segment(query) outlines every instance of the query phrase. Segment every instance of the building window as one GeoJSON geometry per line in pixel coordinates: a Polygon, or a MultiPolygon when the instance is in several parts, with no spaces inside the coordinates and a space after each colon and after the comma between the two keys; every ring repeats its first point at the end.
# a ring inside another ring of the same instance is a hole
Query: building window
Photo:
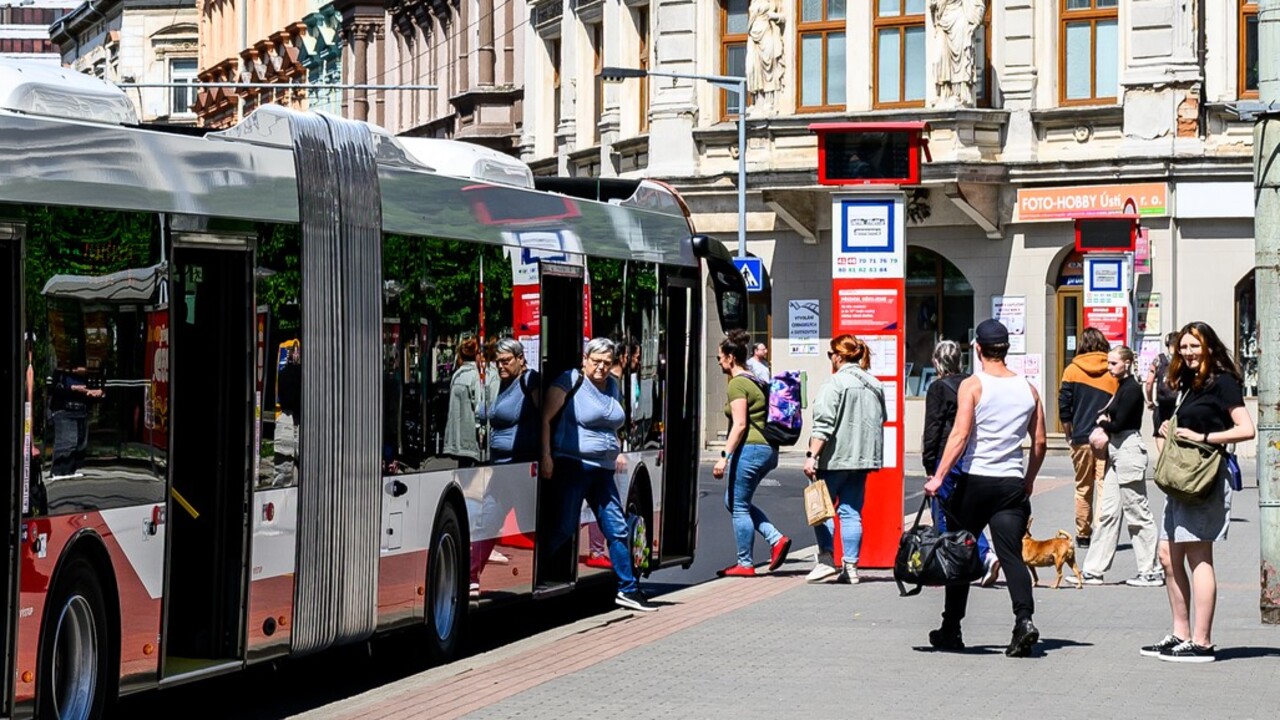
{"type": "MultiPolygon", "coordinates": [[[[745,78],[748,23],[748,8],[749,0],[721,0],[720,8],[721,48],[722,75],[745,78]]],[[[740,98],[736,92],[720,90],[721,119],[735,118],[740,112],[745,98],[740,98]]]]}
{"type": "Polygon", "coordinates": [[[589,26],[593,58],[592,74],[593,92],[593,113],[591,121],[591,140],[593,145],[599,144],[600,140],[599,126],[604,110],[604,81],[601,73],[603,69],[603,22],[589,26]]]}
{"type": "Polygon", "coordinates": [[[800,111],[838,110],[844,108],[846,81],[846,35],[845,30],[846,0],[797,0],[797,42],[799,62],[800,95],[798,104],[800,111]]]}
{"type": "Polygon", "coordinates": [[[1242,390],[1246,396],[1256,396],[1258,383],[1258,364],[1259,356],[1256,300],[1255,271],[1251,270],[1235,287],[1235,311],[1236,319],[1235,352],[1244,381],[1242,390]]]}
{"type": "Polygon", "coordinates": [[[1239,20],[1238,24],[1240,37],[1239,48],[1238,94],[1242,97],[1257,97],[1259,88],[1258,25],[1257,11],[1259,6],[1256,0],[1239,0],[1239,20]]]}
{"type": "Polygon", "coordinates": [[[992,108],[993,100],[993,85],[994,79],[990,54],[992,45],[992,2],[987,2],[985,10],[982,31],[976,34],[975,49],[975,81],[974,96],[978,107],[992,108]]]}
{"type": "Polygon", "coordinates": [[[971,355],[968,351],[970,335],[974,326],[974,297],[973,288],[960,270],[944,257],[924,248],[909,247],[907,251],[905,360],[906,395],[923,396],[935,376],[932,365],[932,353],[936,343],[946,338],[959,343],[962,349],[962,364],[967,372],[971,355]]]}
{"type": "MultiPolygon", "coordinates": [[[[646,71],[650,68],[649,57],[650,50],[649,29],[649,7],[641,7],[636,9],[635,21],[638,40],[638,50],[637,67],[646,71]]],[[[647,77],[642,77],[639,82],[639,102],[638,133],[644,133],[648,131],[649,123],[649,81],[647,77]]]]}
{"type": "Polygon", "coordinates": [[[172,59],[169,64],[170,74],[170,82],[188,85],[188,87],[174,87],[171,92],[170,115],[189,115],[193,112],[191,108],[196,99],[196,92],[190,85],[196,82],[198,67],[197,59],[192,58],[172,59]]]}
{"type": "Polygon", "coordinates": [[[922,106],[926,98],[925,0],[876,0],[874,10],[875,106],[882,107],[922,106]]]}
{"type": "Polygon", "coordinates": [[[1060,22],[1059,53],[1060,100],[1065,104],[1079,104],[1115,100],[1118,95],[1118,0],[1065,0],[1060,22]]]}
{"type": "Polygon", "coordinates": [[[562,84],[561,75],[561,42],[560,37],[547,41],[547,47],[551,68],[552,102],[551,126],[553,135],[558,133],[561,119],[562,84]]]}

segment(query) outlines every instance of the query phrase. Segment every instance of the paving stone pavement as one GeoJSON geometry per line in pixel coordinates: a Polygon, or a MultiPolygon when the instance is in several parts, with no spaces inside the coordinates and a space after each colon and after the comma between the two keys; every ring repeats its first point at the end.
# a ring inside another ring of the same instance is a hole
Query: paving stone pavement
{"type": "MultiPolygon", "coordinates": [[[[1086,717],[1271,718],[1280,713],[1280,628],[1260,625],[1258,610],[1258,516],[1256,484],[1250,462],[1244,491],[1237,495],[1229,540],[1217,547],[1219,598],[1214,633],[1220,661],[1207,665],[1179,665],[1138,656],[1137,649],[1169,631],[1169,605],[1164,588],[1131,588],[1120,583],[1135,572],[1125,534],[1106,586],[1036,590],[1036,620],[1043,637],[1033,658],[1011,659],[1002,656],[1013,622],[1005,587],[973,590],[963,634],[971,649],[963,654],[937,653],[927,647],[926,631],[938,625],[942,590],[928,589],[918,597],[900,598],[888,571],[864,571],[864,582],[855,586],[803,584],[808,563],[798,558],[767,579],[723,579],[668,596],[679,605],[645,617],[616,612],[500,652],[493,659],[475,658],[466,669],[439,668],[368,697],[361,704],[323,709],[307,717],[343,717],[358,706],[360,717],[457,717],[451,710],[469,711],[468,720],[515,718],[769,718],[1078,718],[1086,717]],[[564,654],[569,643],[626,643],[625,650],[599,653],[600,659],[554,671],[556,658],[564,654]],[[504,669],[540,664],[546,672],[535,682],[513,676],[504,692],[504,669]],[[443,705],[440,686],[451,681],[472,696],[443,705]],[[484,682],[458,685],[456,677],[485,670],[484,682]],[[604,634],[628,625],[639,626],[612,639],[604,634]]],[[[1060,473],[1040,485],[1033,500],[1036,538],[1073,527],[1072,485],[1060,473]]],[[[1157,517],[1164,499],[1151,483],[1149,491],[1157,517]]],[[[1040,580],[1053,581],[1052,568],[1040,580]]]]}

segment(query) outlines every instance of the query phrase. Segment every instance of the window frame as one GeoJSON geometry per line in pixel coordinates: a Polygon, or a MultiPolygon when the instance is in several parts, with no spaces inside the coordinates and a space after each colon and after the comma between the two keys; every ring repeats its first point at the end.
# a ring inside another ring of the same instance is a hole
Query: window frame
{"type": "MultiPolygon", "coordinates": [[[[635,7],[634,19],[638,44],[638,67],[647,73],[650,67],[650,11],[648,6],[635,7]]],[[[643,134],[649,131],[649,79],[647,75],[639,78],[638,115],[638,133],[643,134]]]]}
{"type": "Polygon", "coordinates": [[[845,3],[845,17],[835,20],[828,17],[831,0],[821,0],[823,20],[817,21],[803,21],[803,4],[805,0],[795,0],[795,28],[794,39],[796,55],[796,105],[797,113],[838,112],[845,110],[847,103],[847,89],[845,103],[831,104],[828,97],[828,42],[831,34],[838,33],[844,36],[846,45],[845,58],[845,81],[847,87],[848,77],[848,42],[847,23],[849,2],[845,3]],[[802,41],[805,36],[820,36],[822,40],[822,66],[820,72],[822,102],[817,105],[804,105],[803,84],[805,80],[804,57],[802,41]]]}
{"type": "MultiPolygon", "coordinates": [[[[928,96],[927,79],[924,96],[919,100],[902,100],[906,95],[907,58],[905,37],[907,29],[917,27],[926,29],[927,2],[926,10],[918,14],[907,14],[907,0],[901,0],[901,14],[882,18],[879,13],[879,0],[871,0],[872,20],[872,106],[877,109],[908,108],[924,107],[928,96]],[[879,72],[880,62],[879,43],[881,30],[897,28],[899,39],[898,61],[899,65],[899,101],[882,102],[879,98],[879,72]]],[[[924,61],[927,76],[928,53],[926,49],[924,61]]]]}
{"type": "Polygon", "coordinates": [[[196,102],[196,85],[199,81],[199,68],[198,59],[194,57],[171,57],[167,62],[170,83],[184,82],[189,86],[185,88],[172,87],[169,92],[168,111],[170,116],[187,117],[195,117],[195,112],[191,107],[196,102]],[[177,96],[179,92],[183,93],[190,101],[185,109],[179,111],[176,106],[177,96]],[[180,63],[190,63],[190,71],[179,74],[176,67],[180,63]]]}
{"type": "MultiPolygon", "coordinates": [[[[745,56],[745,50],[749,40],[747,32],[739,33],[728,33],[728,26],[729,15],[728,10],[728,0],[719,0],[717,7],[719,18],[720,42],[720,60],[719,64],[721,75],[732,75],[728,67],[728,60],[729,48],[733,46],[743,46],[745,56]]],[[[719,89],[718,107],[720,121],[737,120],[739,113],[730,112],[728,99],[731,94],[735,94],[728,90],[719,89]]],[[[739,107],[743,112],[749,105],[749,92],[746,97],[740,97],[738,103],[739,107]]]]}
{"type": "MultiPolygon", "coordinates": [[[[1097,28],[1099,21],[1115,20],[1117,28],[1117,39],[1119,39],[1119,0],[1114,7],[1098,7],[1099,0],[1089,0],[1091,7],[1083,9],[1067,9],[1066,4],[1067,0],[1060,0],[1058,30],[1058,87],[1059,105],[1064,106],[1075,106],[1117,104],[1119,95],[1099,96],[1097,86],[1098,59],[1097,54],[1097,28]],[[1090,28],[1090,97],[1070,99],[1067,96],[1067,26],[1086,22],[1090,28]]],[[[1117,64],[1119,61],[1119,46],[1117,45],[1117,64]]]]}
{"type": "Polygon", "coordinates": [[[983,50],[981,56],[975,59],[982,63],[982,70],[978,78],[982,84],[982,91],[980,95],[975,92],[975,106],[981,108],[992,108],[994,101],[994,94],[992,88],[994,77],[991,54],[992,42],[992,2],[987,2],[984,13],[983,50]]]}
{"type": "Polygon", "coordinates": [[[553,137],[558,134],[562,118],[562,78],[561,73],[562,51],[562,42],[560,37],[554,37],[546,40],[549,61],[551,66],[552,128],[553,137]]]}
{"type": "Polygon", "coordinates": [[[1237,15],[1238,43],[1237,62],[1237,98],[1259,98],[1259,88],[1248,89],[1246,82],[1247,73],[1246,64],[1248,52],[1246,28],[1250,17],[1256,22],[1258,7],[1257,0],[1238,0],[1237,15]]]}
{"type": "Polygon", "coordinates": [[[588,25],[589,44],[593,52],[592,80],[593,94],[593,119],[591,123],[590,136],[592,146],[599,145],[601,141],[600,123],[604,113],[604,80],[602,76],[602,72],[604,65],[604,54],[603,50],[604,34],[603,21],[588,25]]]}

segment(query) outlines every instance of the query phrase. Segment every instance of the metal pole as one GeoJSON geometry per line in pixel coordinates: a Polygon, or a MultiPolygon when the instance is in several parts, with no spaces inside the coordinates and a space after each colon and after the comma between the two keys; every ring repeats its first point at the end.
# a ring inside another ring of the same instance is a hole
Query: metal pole
{"type": "MultiPolygon", "coordinates": [[[[1280,322],[1273,322],[1280,314],[1280,117],[1274,111],[1261,115],[1254,129],[1255,207],[1255,280],[1256,284],[1259,352],[1258,385],[1258,474],[1260,517],[1261,563],[1260,615],[1263,624],[1280,624],[1280,446],[1280,322]]],[[[1259,101],[1269,104],[1280,100],[1280,0],[1261,0],[1258,10],[1259,101]]]]}
{"type": "Polygon", "coordinates": [[[746,193],[747,171],[746,116],[747,91],[745,78],[737,83],[739,100],[738,125],[739,158],[738,181],[738,257],[747,257],[746,234],[746,193]]]}

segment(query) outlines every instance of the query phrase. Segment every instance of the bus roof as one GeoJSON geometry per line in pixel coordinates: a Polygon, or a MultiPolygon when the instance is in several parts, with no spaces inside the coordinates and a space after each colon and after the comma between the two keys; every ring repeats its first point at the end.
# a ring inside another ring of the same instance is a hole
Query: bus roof
{"type": "MultiPolygon", "coordinates": [[[[0,203],[64,205],[286,223],[299,222],[299,197],[290,118],[298,112],[273,105],[262,106],[232,129],[199,136],[130,123],[130,117],[78,112],[120,90],[88,76],[71,77],[65,86],[57,83],[73,73],[42,75],[39,84],[45,97],[63,97],[62,104],[36,106],[21,100],[39,95],[28,82],[25,90],[0,94],[0,203]]],[[[677,202],[606,202],[440,174],[417,159],[392,135],[374,125],[366,125],[371,133],[380,187],[383,232],[517,246],[531,233],[556,232],[587,255],[685,265],[696,263],[690,244],[690,227],[677,202]]],[[[0,60],[0,81],[28,69],[0,60]]],[[[646,193],[673,191],[650,182],[646,193]]]]}

